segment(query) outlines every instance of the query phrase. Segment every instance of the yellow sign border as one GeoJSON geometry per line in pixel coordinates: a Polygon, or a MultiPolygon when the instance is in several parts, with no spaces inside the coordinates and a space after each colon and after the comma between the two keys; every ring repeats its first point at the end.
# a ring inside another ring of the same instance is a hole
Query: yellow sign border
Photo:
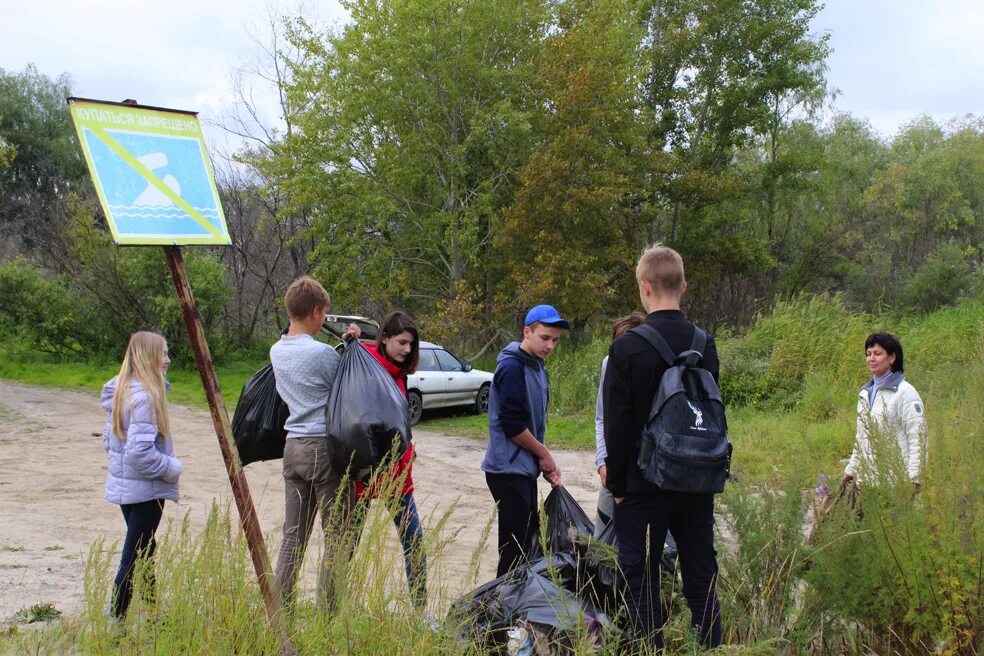
{"type": "Polygon", "coordinates": [[[115,243],[119,245],[230,245],[231,241],[214,177],[214,171],[206,149],[197,114],[185,111],[76,98],[68,98],[70,109],[85,159],[115,243]],[[85,134],[86,129],[92,134],[193,220],[209,232],[209,236],[151,236],[120,233],[112,214],[94,163],[85,134]],[[215,198],[219,217],[219,227],[206,219],[110,135],[107,129],[121,129],[138,134],[174,136],[197,139],[202,156],[210,188],[215,198]]]}

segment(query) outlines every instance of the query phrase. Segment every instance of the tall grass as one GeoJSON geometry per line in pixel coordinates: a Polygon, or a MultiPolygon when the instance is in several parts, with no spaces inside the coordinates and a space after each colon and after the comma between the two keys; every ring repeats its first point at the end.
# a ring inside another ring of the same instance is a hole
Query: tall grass
{"type": "MultiPolygon", "coordinates": [[[[118,556],[115,548],[105,550],[100,542],[93,545],[86,567],[85,602],[74,646],[82,654],[278,654],[280,640],[269,626],[246,546],[235,517],[214,505],[203,530],[194,534],[185,521],[161,534],[155,560],[156,600],[147,601],[148,578],[145,571],[137,570],[133,603],[127,618],[118,624],[106,614],[118,556]]],[[[285,616],[293,645],[303,654],[470,653],[467,645],[459,643],[453,631],[432,631],[409,601],[403,571],[402,552],[387,548],[393,529],[392,514],[381,505],[367,518],[360,545],[345,568],[344,584],[331,611],[317,602],[303,576],[293,613],[285,616]]],[[[453,534],[446,526],[450,510],[430,519],[425,548],[428,560],[435,564],[428,582],[430,602],[435,609],[445,607],[448,601],[439,564],[453,534]]],[[[308,580],[325,544],[313,538],[305,559],[308,580]]]]}

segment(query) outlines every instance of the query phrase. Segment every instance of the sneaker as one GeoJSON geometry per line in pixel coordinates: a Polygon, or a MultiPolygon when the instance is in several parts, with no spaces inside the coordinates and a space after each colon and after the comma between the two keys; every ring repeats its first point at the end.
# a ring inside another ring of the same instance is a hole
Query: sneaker
{"type": "Polygon", "coordinates": [[[437,631],[439,628],[439,624],[435,617],[429,610],[425,609],[422,613],[422,617],[424,621],[432,630],[437,631]]]}

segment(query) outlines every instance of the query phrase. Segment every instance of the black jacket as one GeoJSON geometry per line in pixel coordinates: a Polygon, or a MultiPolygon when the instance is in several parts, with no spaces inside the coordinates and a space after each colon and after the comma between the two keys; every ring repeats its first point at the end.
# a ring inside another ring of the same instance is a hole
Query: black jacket
{"type": "MultiPolygon", "coordinates": [[[[660,489],[644,479],[637,463],[641,432],[648,420],[653,400],[658,390],[661,378],[668,365],[645,339],[632,333],[626,333],[612,343],[603,385],[604,428],[607,451],[607,487],[615,497],[654,491],[660,489]]],[[[690,348],[694,333],[694,327],[679,310],[660,310],[647,315],[646,323],[658,330],[676,354],[690,348]]],[[[718,380],[720,366],[715,344],[709,335],[701,364],[718,380]]]]}

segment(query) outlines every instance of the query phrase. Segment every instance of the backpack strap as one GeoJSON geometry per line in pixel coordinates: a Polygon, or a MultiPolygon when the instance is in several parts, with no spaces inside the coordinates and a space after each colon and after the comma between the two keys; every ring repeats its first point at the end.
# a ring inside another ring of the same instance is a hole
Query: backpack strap
{"type": "Polygon", "coordinates": [[[676,361],[677,356],[673,351],[659,332],[653,327],[644,323],[628,331],[642,337],[653,347],[667,364],[667,366],[672,367],[676,361]]]}
{"type": "Polygon", "coordinates": [[[694,326],[695,331],[691,345],[690,350],[699,352],[698,353],[703,357],[707,341],[707,335],[701,328],[694,326]]]}

